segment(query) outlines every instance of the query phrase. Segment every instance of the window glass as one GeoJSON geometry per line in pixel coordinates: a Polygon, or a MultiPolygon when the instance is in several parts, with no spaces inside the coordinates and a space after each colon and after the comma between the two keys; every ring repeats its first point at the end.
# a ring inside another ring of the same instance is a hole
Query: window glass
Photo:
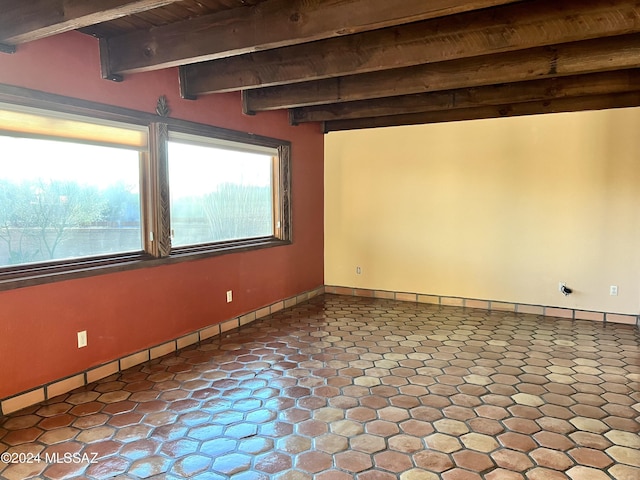
{"type": "Polygon", "coordinates": [[[276,246],[291,243],[290,143],[286,141],[116,108],[105,110],[97,104],[38,93],[22,96],[11,90],[7,93],[0,84],[0,261],[0,291],[70,278],[77,278],[109,271],[119,271],[219,254],[242,249],[276,246]]]}
{"type": "Polygon", "coordinates": [[[23,137],[0,133],[0,267],[6,266],[138,251],[142,250],[139,181],[139,152],[132,148],[119,148],[49,139],[23,137]]]}
{"type": "Polygon", "coordinates": [[[168,154],[169,164],[169,187],[171,195],[171,214],[172,246],[176,247],[243,239],[274,236],[274,158],[277,154],[277,149],[238,144],[230,145],[230,142],[194,141],[174,136],[169,142],[168,154]]]}

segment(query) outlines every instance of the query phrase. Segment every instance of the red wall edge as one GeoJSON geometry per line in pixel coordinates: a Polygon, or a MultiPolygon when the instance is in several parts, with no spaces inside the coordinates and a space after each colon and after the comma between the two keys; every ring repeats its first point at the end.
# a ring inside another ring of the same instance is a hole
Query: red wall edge
{"type": "Polygon", "coordinates": [[[0,83],[28,88],[153,113],[160,94],[168,98],[173,117],[292,141],[292,182],[293,244],[158,267],[115,273],[0,292],[0,398],[7,397],[103,363],[314,288],[323,285],[323,137],[319,125],[289,126],[286,112],[267,112],[252,117],[242,115],[239,94],[208,95],[194,101],[180,99],[178,91],[178,71],[173,69],[127,76],[122,84],[100,79],[98,41],[75,31],[20,46],[14,55],[0,54],[0,83]],[[87,329],[89,346],[78,350],[76,332],[87,329]],[[225,291],[234,290],[234,302],[226,304],[225,291]]]}

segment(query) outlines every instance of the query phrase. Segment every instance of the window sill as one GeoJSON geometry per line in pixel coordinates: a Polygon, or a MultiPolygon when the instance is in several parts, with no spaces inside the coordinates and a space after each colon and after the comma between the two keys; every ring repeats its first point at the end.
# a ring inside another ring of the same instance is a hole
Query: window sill
{"type": "Polygon", "coordinates": [[[168,257],[156,258],[142,252],[103,257],[98,257],[71,261],[29,265],[5,268],[0,269],[0,291],[4,291],[74,279],[85,278],[100,275],[197,260],[222,255],[266,248],[288,245],[292,242],[268,237],[255,239],[176,248],[168,257]]]}

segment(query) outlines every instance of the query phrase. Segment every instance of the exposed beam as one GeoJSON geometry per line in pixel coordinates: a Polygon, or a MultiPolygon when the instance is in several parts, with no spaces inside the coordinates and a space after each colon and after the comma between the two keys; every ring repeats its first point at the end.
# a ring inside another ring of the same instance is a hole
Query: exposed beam
{"type": "Polygon", "coordinates": [[[269,86],[398,68],[560,43],[631,33],[640,31],[640,3],[636,0],[622,0],[615,2],[608,0],[568,0],[560,2],[556,0],[540,0],[457,15],[327,40],[185,66],[186,94],[193,95],[269,86]]]}
{"type": "Polygon", "coordinates": [[[499,5],[514,3],[522,0],[404,0],[396,3],[385,0],[313,0],[268,0],[253,7],[243,7],[224,11],[142,31],[138,31],[108,39],[109,57],[109,68],[112,73],[128,73],[152,70],[237,55],[377,29],[499,5]]]}
{"type": "Polygon", "coordinates": [[[7,45],[15,45],[103,22],[171,4],[180,0],[5,0],[0,0],[0,43],[7,45]]]}
{"type": "Polygon", "coordinates": [[[13,45],[8,45],[0,43],[0,52],[3,53],[11,54],[15,53],[16,49],[17,48],[13,45]]]}
{"type": "Polygon", "coordinates": [[[285,108],[290,108],[437,91],[571,75],[640,67],[640,35],[634,34],[526,50],[423,65],[401,69],[259,89],[243,91],[243,107],[247,113],[285,108]]]}
{"type": "Polygon", "coordinates": [[[290,110],[291,124],[352,119],[469,108],[555,99],[610,94],[640,90],[640,69],[634,69],[531,81],[419,94],[301,108],[290,110]]]}
{"type": "Polygon", "coordinates": [[[478,107],[472,108],[389,116],[359,119],[324,122],[324,132],[370,128],[411,125],[448,122],[539,114],[632,107],[640,106],[640,91],[629,92],[607,95],[600,95],[585,97],[571,97],[552,100],[478,107]]]}

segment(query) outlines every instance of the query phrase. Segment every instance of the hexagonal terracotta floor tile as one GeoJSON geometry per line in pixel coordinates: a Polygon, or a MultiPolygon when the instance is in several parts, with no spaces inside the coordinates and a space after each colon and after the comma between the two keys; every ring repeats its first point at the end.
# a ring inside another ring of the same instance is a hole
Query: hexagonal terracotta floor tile
{"type": "Polygon", "coordinates": [[[372,462],[370,456],[361,452],[351,451],[346,452],[341,452],[334,456],[336,466],[346,471],[355,473],[363,471],[372,467],[372,462]]]}
{"type": "Polygon", "coordinates": [[[534,465],[527,455],[514,450],[505,449],[501,449],[490,454],[491,457],[498,466],[511,471],[519,472],[523,472],[533,467],[534,465]]]}
{"type": "Polygon", "coordinates": [[[0,479],[17,480],[33,477],[55,480],[65,478],[193,478],[249,480],[634,480],[640,478],[640,393],[635,391],[640,375],[634,355],[640,343],[640,331],[632,326],[504,312],[325,294],[233,330],[114,375],[32,407],[0,418],[0,454],[90,452],[99,456],[97,465],[54,465],[0,464],[0,479]]]}
{"type": "Polygon", "coordinates": [[[374,463],[376,467],[392,472],[396,473],[408,470],[412,467],[412,462],[409,455],[393,451],[383,451],[374,455],[374,463]]]}
{"type": "Polygon", "coordinates": [[[451,469],[455,465],[449,455],[439,452],[428,450],[424,450],[413,455],[413,460],[416,465],[422,469],[438,473],[451,469]]]}

